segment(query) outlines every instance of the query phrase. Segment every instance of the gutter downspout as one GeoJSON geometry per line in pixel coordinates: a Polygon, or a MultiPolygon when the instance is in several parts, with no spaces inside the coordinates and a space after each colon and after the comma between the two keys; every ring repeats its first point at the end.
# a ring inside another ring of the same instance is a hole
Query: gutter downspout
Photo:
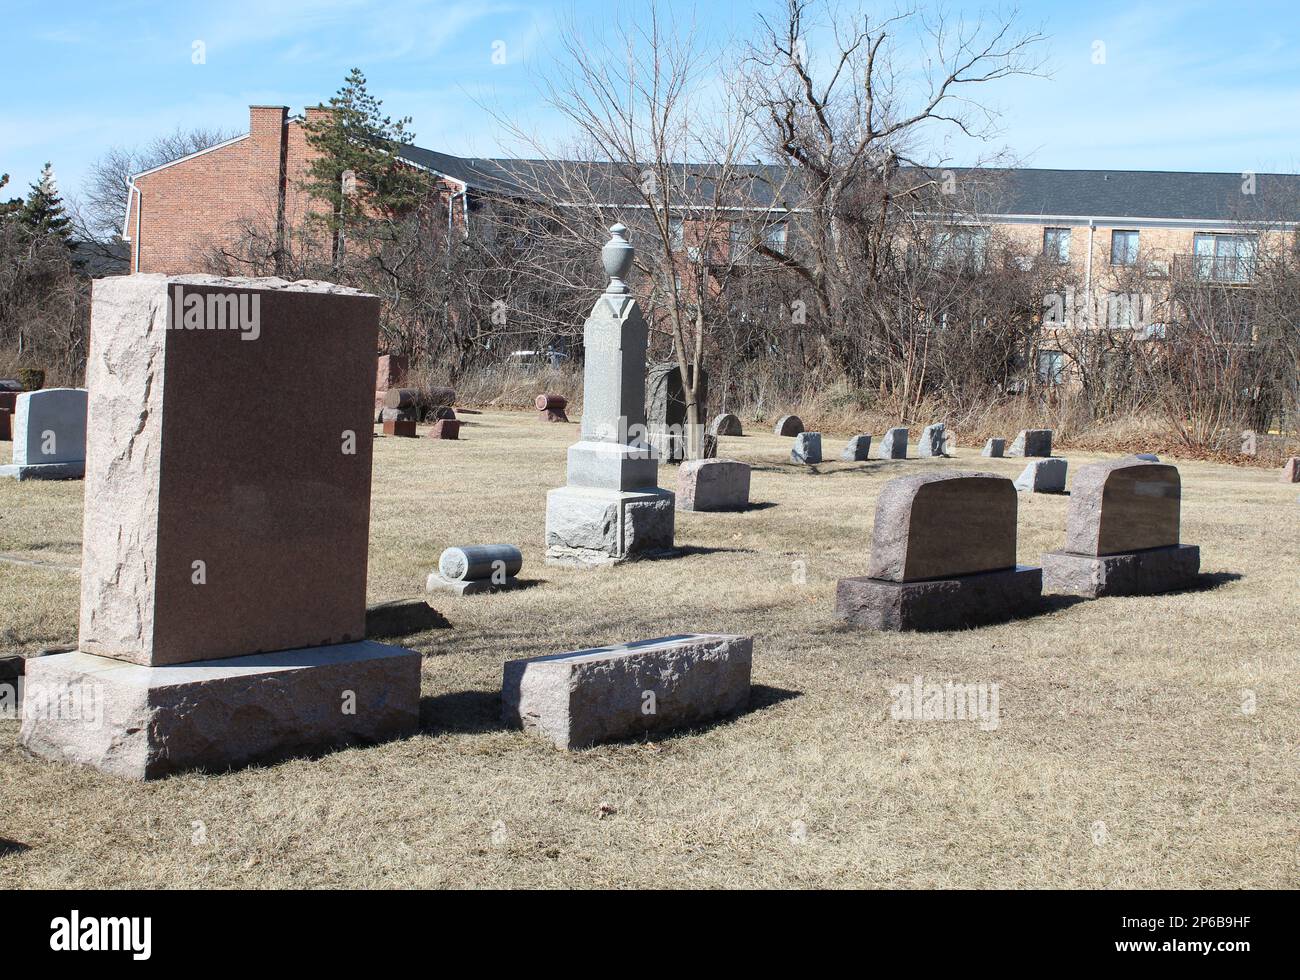
{"type": "Polygon", "coordinates": [[[1088,218],[1088,224],[1089,232],[1085,289],[1085,322],[1091,324],[1093,310],[1092,301],[1092,277],[1096,218],[1088,218]]]}
{"type": "Polygon", "coordinates": [[[142,192],[133,179],[128,182],[128,214],[127,221],[129,222],[130,203],[134,193],[136,201],[135,232],[133,243],[133,260],[132,273],[140,273],[140,237],[142,202],[142,192]]]}
{"type": "Polygon", "coordinates": [[[453,209],[455,200],[458,196],[462,198],[462,209],[464,226],[467,233],[468,227],[467,187],[462,184],[462,189],[449,195],[448,202],[448,217],[447,250],[450,254],[453,234],[453,209]]]}

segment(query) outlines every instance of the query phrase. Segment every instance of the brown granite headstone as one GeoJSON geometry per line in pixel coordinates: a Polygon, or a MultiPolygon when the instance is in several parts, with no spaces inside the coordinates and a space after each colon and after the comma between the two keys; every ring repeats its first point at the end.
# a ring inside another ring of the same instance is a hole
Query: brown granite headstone
{"type": "Polygon", "coordinates": [[[428,434],[428,438],[443,440],[457,440],[461,422],[455,419],[440,419],[432,425],[428,434]]]}
{"type": "Polygon", "coordinates": [[[384,392],[402,383],[405,378],[408,368],[407,359],[402,355],[384,354],[378,356],[377,363],[376,392],[384,392]]]}
{"type": "Polygon", "coordinates": [[[412,419],[402,419],[385,419],[382,424],[382,431],[385,436],[405,437],[412,438],[417,437],[417,423],[412,419]]]}
{"type": "Polygon", "coordinates": [[[364,639],[372,448],[370,413],[379,299],[328,283],[190,276],[134,275],[96,280],[92,308],[80,638],[81,652],[154,666],[358,641],[364,639]]]}
{"type": "Polygon", "coordinates": [[[878,497],[868,577],[906,583],[1015,568],[1017,495],[1011,479],[987,473],[949,472],[896,478],[887,483],[878,497]]]}
{"type": "Polygon", "coordinates": [[[1066,551],[1081,555],[1103,556],[1177,545],[1179,541],[1181,493],[1179,472],[1175,466],[1130,459],[1085,464],[1076,471],[1068,510],[1066,551]]]}

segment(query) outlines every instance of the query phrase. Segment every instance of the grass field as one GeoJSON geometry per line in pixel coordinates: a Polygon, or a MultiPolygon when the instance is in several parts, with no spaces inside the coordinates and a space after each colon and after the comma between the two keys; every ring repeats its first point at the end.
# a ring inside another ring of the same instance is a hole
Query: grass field
{"type": "MultiPolygon", "coordinates": [[[[538,587],[501,595],[434,601],[451,626],[403,639],[424,654],[422,732],[407,740],[220,775],[187,775],[139,785],[24,756],[17,747],[18,722],[0,720],[0,878],[6,887],[626,886],[1295,887],[1300,883],[1300,503],[1274,472],[1198,462],[1183,464],[1183,540],[1202,546],[1202,586],[1170,596],[1056,603],[1042,616],[970,632],[892,635],[842,630],[832,618],[835,579],[865,572],[876,495],[889,477],[953,467],[1016,475],[1023,462],[978,459],[978,449],[960,447],[957,460],[790,465],[787,440],[764,433],[722,440],[722,454],[753,464],[752,509],[744,514],[677,514],[683,557],[590,573],[542,565],[545,491],[564,482],[565,447],[576,439],[576,426],[543,425],[519,413],[466,415],[461,442],[381,439],[376,443],[369,581],[370,602],[414,596],[445,545],[516,542],[538,587]],[[755,696],[749,713],[706,729],[568,754],[497,722],[503,660],[691,630],[753,635],[755,696]],[[914,679],[999,684],[1001,723],[989,732],[968,721],[892,721],[891,688],[914,679]]],[[[0,553],[38,563],[0,562],[0,654],[75,645],[82,484],[0,481],[0,553]]],[[[1020,496],[1019,559],[1027,564],[1064,542],[1066,496],[1020,496]]],[[[826,436],[827,457],[837,457],[843,438],[826,436]]],[[[1098,457],[1062,450],[1074,466],[1098,457]]]]}

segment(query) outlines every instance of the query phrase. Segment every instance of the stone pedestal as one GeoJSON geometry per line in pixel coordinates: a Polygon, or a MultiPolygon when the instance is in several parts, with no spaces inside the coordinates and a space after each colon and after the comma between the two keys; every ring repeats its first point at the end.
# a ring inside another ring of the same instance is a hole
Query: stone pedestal
{"type": "Polygon", "coordinates": [[[385,436],[412,438],[417,437],[417,423],[410,419],[393,419],[382,422],[382,431],[385,436]]]}
{"type": "Polygon", "coordinates": [[[620,491],[574,486],[549,490],[547,497],[547,564],[587,567],[607,565],[640,558],[665,557],[674,552],[675,498],[672,492],[655,487],[642,490],[620,491]]]}
{"type": "Polygon", "coordinates": [[[1042,568],[1018,566],[1016,568],[941,579],[904,582],[865,577],[839,579],[837,585],[836,618],[856,627],[885,631],[952,630],[1019,617],[1035,610],[1041,602],[1042,568]]]}
{"type": "Polygon", "coordinates": [[[1194,581],[1199,572],[1199,546],[1176,545],[1142,551],[1100,556],[1093,556],[1060,551],[1043,554],[1043,592],[1051,594],[1074,595],[1088,597],[1154,595],[1185,587],[1194,581]]]}
{"type": "Polygon", "coordinates": [[[142,780],[193,769],[216,772],[252,763],[269,762],[324,749],[375,742],[414,733],[418,728],[420,657],[416,652],[367,641],[154,667],[79,652],[32,658],[27,664],[20,743],[34,755],[90,766],[113,775],[142,780]]]}

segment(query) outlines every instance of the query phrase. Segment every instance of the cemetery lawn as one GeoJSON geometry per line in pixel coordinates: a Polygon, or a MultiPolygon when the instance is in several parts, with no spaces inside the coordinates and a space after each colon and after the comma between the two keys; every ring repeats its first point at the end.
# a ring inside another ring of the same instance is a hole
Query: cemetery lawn
{"type": "MultiPolygon", "coordinates": [[[[983,459],[960,439],[957,459],[790,465],[789,441],[747,422],[751,436],[722,438],[722,454],[754,465],[750,512],[676,516],[682,557],[593,573],[543,565],[545,491],[564,483],[565,448],[578,438],[576,425],[545,425],[522,413],[466,414],[460,442],[385,438],[376,441],[369,580],[370,602],[416,596],[445,545],[517,542],[536,587],[504,595],[433,600],[450,625],[397,640],[424,653],[422,732],[411,739],[218,775],[184,775],[142,785],[22,755],[16,720],[0,720],[0,878],[6,887],[812,887],[1295,887],[1300,880],[1300,630],[1300,503],[1274,471],[1182,462],[1184,541],[1202,546],[1202,586],[1162,597],[1056,601],[1043,616],[977,630],[934,634],[881,634],[844,630],[832,618],[836,578],[865,573],[876,495],[889,477],[957,467],[1017,476],[1024,461],[983,459]],[[749,712],[709,728],[568,754],[498,722],[503,660],[689,631],[753,634],[755,690],[749,712]],[[992,732],[968,721],[893,721],[891,687],[923,680],[998,684],[1001,724],[992,732]]],[[[0,655],[76,645],[82,484],[0,481],[0,554],[0,577],[0,655]]],[[[1032,564],[1063,543],[1067,496],[1020,495],[1019,561],[1032,564]]],[[[834,460],[847,435],[825,436],[824,451],[834,460]]],[[[1060,449],[1072,467],[1100,457],[1060,449]]],[[[661,481],[672,488],[676,470],[661,467],[661,481]]]]}

